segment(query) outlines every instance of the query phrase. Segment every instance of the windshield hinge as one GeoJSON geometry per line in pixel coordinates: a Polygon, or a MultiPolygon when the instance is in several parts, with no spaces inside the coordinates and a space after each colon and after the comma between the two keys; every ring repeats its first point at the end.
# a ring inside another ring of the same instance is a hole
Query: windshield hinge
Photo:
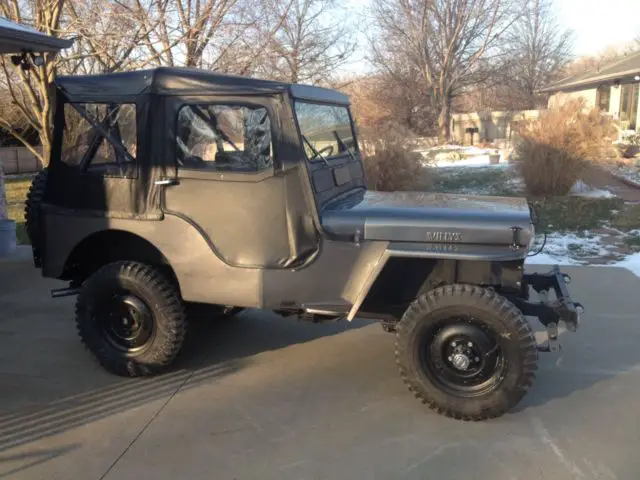
{"type": "Polygon", "coordinates": [[[511,248],[514,250],[518,250],[523,247],[520,241],[520,233],[522,229],[523,228],[516,226],[512,227],[511,228],[513,234],[511,248]]]}
{"type": "Polygon", "coordinates": [[[356,230],[353,237],[353,242],[358,246],[360,245],[361,239],[361,233],[359,229],[356,229],[356,230]]]}

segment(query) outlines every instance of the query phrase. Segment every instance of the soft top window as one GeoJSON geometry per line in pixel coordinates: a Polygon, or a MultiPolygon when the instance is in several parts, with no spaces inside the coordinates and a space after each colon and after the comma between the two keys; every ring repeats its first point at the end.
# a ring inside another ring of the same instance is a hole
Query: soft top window
{"type": "Polygon", "coordinates": [[[295,101],[295,110],[303,141],[304,147],[310,161],[326,159],[346,154],[355,154],[358,149],[348,109],[344,106],[319,104],[300,101],[295,101]]]}
{"type": "Polygon", "coordinates": [[[69,166],[86,166],[110,164],[125,165],[135,160],[137,148],[136,109],[135,104],[106,104],[89,103],[85,104],[64,104],[64,125],[61,160],[69,166]]]}
{"type": "Polygon", "coordinates": [[[177,160],[180,166],[187,168],[225,171],[252,172],[264,171],[273,167],[270,119],[267,111],[264,107],[254,106],[213,104],[201,104],[197,105],[185,105],[179,109],[177,132],[177,160]]]}

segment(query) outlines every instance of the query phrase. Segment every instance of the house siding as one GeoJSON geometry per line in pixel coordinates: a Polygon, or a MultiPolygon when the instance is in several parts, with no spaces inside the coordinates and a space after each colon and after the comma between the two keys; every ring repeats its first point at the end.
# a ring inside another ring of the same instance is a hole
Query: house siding
{"type": "MultiPolygon", "coordinates": [[[[579,90],[571,92],[558,92],[551,96],[550,96],[548,104],[549,108],[554,108],[569,100],[580,98],[584,98],[587,107],[592,107],[596,105],[597,99],[597,88],[592,88],[594,89],[579,90]]],[[[619,103],[619,96],[618,98],[618,105],[619,103]]]]}

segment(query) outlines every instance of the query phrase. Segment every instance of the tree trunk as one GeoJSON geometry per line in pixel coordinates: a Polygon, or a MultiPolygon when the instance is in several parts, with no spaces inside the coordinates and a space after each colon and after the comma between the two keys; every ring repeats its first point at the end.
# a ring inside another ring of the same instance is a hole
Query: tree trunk
{"type": "Polygon", "coordinates": [[[2,160],[0,158],[0,222],[8,219],[7,203],[6,198],[5,192],[4,175],[2,160]]]}
{"type": "Polygon", "coordinates": [[[440,109],[440,113],[438,117],[439,141],[442,144],[449,142],[450,138],[450,130],[451,108],[451,100],[448,98],[444,98],[442,102],[440,109]]]}

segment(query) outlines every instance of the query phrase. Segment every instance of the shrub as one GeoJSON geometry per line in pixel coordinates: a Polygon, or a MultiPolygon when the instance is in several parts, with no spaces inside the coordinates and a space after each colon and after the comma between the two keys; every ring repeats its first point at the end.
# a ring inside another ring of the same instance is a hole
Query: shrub
{"type": "Polygon", "coordinates": [[[364,128],[360,130],[360,144],[364,159],[365,174],[368,188],[372,190],[389,191],[410,190],[419,186],[427,185],[426,169],[422,167],[420,154],[413,151],[417,139],[406,129],[396,124],[387,123],[373,127],[364,128]]]}
{"type": "Polygon", "coordinates": [[[584,101],[580,99],[567,102],[556,108],[544,112],[539,118],[524,125],[517,132],[519,140],[515,150],[518,168],[531,195],[542,196],[567,195],[590,162],[604,162],[617,155],[613,142],[616,137],[616,128],[612,119],[601,114],[598,109],[586,109],[584,101]]]}

